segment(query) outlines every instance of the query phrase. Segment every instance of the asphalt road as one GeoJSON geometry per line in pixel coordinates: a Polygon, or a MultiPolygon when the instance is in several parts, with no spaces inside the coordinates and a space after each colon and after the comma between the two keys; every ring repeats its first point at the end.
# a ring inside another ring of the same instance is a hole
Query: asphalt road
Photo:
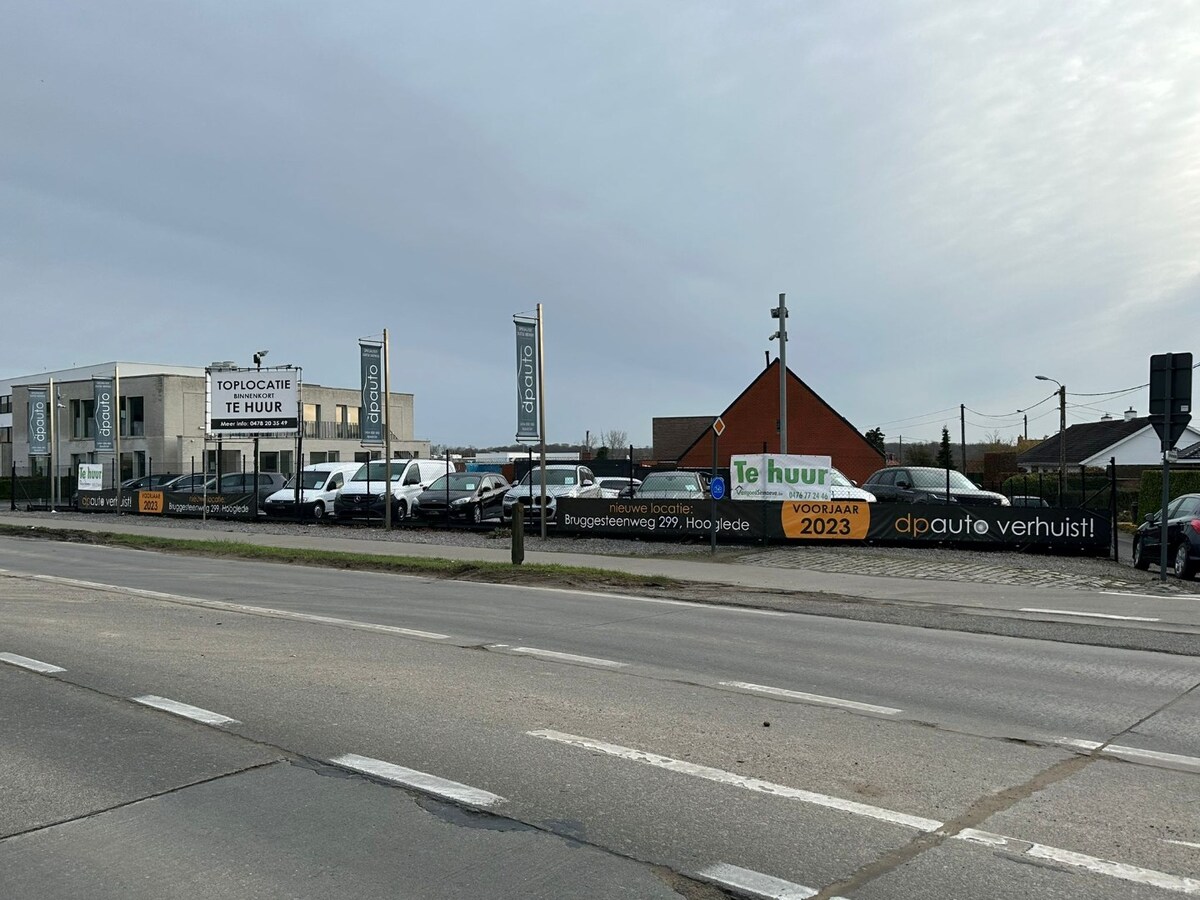
{"type": "Polygon", "coordinates": [[[607,897],[720,897],[712,883],[740,896],[948,897],[1174,897],[1200,894],[1200,660],[1192,657],[635,598],[167,556],[107,548],[0,540],[0,604],[0,652],[53,664],[65,671],[35,672],[11,655],[0,669],[0,896],[41,897],[607,897]],[[170,699],[229,717],[207,726],[148,706],[147,695],[170,699]],[[391,765],[422,773],[419,786],[396,787],[391,765]],[[474,791],[434,800],[448,789],[424,777],[437,776],[474,791]],[[124,586],[142,593],[80,585],[65,579],[124,586]]]}

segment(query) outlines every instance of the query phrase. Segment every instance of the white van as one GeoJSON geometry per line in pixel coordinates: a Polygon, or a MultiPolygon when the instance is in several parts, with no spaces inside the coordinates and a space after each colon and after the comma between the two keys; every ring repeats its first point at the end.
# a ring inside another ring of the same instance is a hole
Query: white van
{"type": "MultiPolygon", "coordinates": [[[[338,494],[335,507],[339,520],[384,518],[385,475],[386,461],[381,459],[362,464],[338,494]]],[[[393,520],[398,521],[407,518],[417,504],[417,496],[435,480],[445,474],[455,471],[453,463],[446,460],[420,459],[392,459],[391,464],[391,496],[393,520]]]]}
{"type": "MultiPolygon", "coordinates": [[[[300,514],[318,521],[335,513],[337,495],[347,481],[361,467],[361,463],[330,462],[313,464],[305,467],[300,474],[300,514]]],[[[284,487],[268,496],[262,504],[262,511],[271,517],[295,517],[297,513],[295,492],[296,480],[294,475],[284,487]]]]}

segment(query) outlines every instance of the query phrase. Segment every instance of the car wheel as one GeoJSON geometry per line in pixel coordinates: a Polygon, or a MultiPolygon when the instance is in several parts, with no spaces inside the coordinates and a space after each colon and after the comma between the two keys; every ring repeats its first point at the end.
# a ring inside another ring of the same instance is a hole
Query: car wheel
{"type": "Polygon", "coordinates": [[[397,521],[403,521],[407,519],[409,514],[409,509],[406,501],[401,500],[396,504],[394,518],[397,521]]]}
{"type": "Polygon", "coordinates": [[[471,516],[471,520],[473,524],[478,525],[482,523],[483,519],[482,508],[480,504],[477,504],[472,507],[471,516]]]}
{"type": "Polygon", "coordinates": [[[1180,542],[1176,549],[1175,556],[1174,570],[1176,577],[1182,580],[1192,580],[1195,575],[1194,565],[1190,556],[1190,542],[1186,540],[1180,542]]]}
{"type": "Polygon", "coordinates": [[[1137,569],[1145,571],[1149,569],[1150,562],[1145,553],[1144,543],[1142,539],[1135,538],[1133,546],[1133,566],[1137,569]]]}
{"type": "Polygon", "coordinates": [[[312,510],[312,517],[314,521],[322,521],[325,517],[326,511],[324,503],[321,501],[316,501],[312,510]]]}

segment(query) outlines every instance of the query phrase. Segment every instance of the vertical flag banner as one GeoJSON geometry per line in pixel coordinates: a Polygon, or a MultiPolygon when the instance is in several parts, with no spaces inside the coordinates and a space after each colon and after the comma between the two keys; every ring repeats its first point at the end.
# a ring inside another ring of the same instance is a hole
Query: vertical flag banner
{"type": "Polygon", "coordinates": [[[360,360],[362,411],[360,426],[361,430],[361,445],[366,446],[384,446],[383,374],[382,345],[364,343],[360,342],[360,360]]]}
{"type": "Polygon", "coordinates": [[[110,453],[115,452],[115,394],[113,378],[93,378],[94,419],[94,448],[96,452],[110,453]]]}
{"type": "Polygon", "coordinates": [[[50,442],[49,391],[48,387],[30,387],[28,390],[29,404],[28,433],[30,456],[51,456],[50,442]]]}
{"type": "Polygon", "coordinates": [[[537,341],[537,328],[533,323],[516,321],[517,374],[517,441],[538,441],[540,437],[538,425],[537,341]]]}

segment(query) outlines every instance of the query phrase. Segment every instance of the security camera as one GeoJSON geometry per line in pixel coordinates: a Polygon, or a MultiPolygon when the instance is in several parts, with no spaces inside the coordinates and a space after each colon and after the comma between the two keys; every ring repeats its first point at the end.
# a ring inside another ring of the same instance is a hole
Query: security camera
{"type": "Polygon", "coordinates": [[[263,358],[270,352],[267,350],[260,350],[255,353],[253,358],[255,365],[260,365],[263,358]]]}

